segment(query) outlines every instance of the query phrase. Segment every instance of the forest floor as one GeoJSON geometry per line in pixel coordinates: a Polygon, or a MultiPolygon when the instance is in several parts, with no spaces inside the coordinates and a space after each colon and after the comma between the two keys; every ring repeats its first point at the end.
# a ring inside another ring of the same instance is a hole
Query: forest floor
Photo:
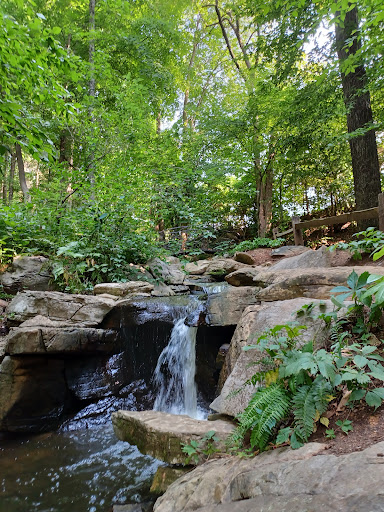
{"type": "Polygon", "coordinates": [[[384,407],[382,406],[375,411],[366,404],[362,403],[351,409],[348,408],[343,412],[330,418],[330,422],[328,427],[320,425],[317,431],[311,436],[310,441],[322,442],[327,444],[326,454],[331,454],[340,455],[363,450],[373,444],[384,441],[384,407]],[[350,420],[353,430],[346,434],[335,424],[339,420],[350,420]],[[335,439],[327,439],[325,430],[334,429],[336,435],[335,439]]]}

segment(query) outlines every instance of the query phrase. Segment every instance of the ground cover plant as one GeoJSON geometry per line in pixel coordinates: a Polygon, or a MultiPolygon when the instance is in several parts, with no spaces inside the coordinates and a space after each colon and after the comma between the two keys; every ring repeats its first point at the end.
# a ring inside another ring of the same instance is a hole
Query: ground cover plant
{"type": "MultiPolygon", "coordinates": [[[[353,271],[348,280],[348,287],[335,287],[334,294],[335,311],[331,314],[321,313],[320,317],[330,330],[329,344],[325,347],[317,346],[315,339],[303,345],[299,340],[299,336],[306,328],[298,323],[279,325],[262,334],[254,345],[246,346],[244,350],[256,349],[262,352],[263,356],[258,364],[259,369],[249,381],[258,388],[243,413],[238,416],[239,424],[231,440],[240,445],[248,433],[251,448],[262,451],[272,445],[276,446],[289,443],[292,448],[298,448],[309,439],[320,423],[328,427],[331,407],[352,407],[363,401],[375,409],[381,406],[384,398],[384,373],[382,344],[372,333],[382,313],[384,304],[382,278],[364,273],[359,277],[353,271]],[[346,298],[351,298],[353,302],[342,319],[337,319],[337,311],[344,307],[346,298]]],[[[353,428],[350,422],[340,420],[336,424],[345,434],[353,428]]],[[[310,303],[301,314],[311,314],[313,307],[310,303]]],[[[327,434],[331,439],[335,431],[329,428],[327,434]]]]}

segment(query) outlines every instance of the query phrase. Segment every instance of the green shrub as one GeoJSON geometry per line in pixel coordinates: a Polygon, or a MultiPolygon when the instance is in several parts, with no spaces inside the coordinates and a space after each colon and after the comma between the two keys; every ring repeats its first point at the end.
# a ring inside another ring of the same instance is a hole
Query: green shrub
{"type": "Polygon", "coordinates": [[[285,243],[285,239],[281,238],[274,239],[266,238],[261,238],[257,237],[252,240],[248,240],[241,242],[231,249],[230,253],[233,254],[236,252],[242,252],[259,248],[275,248],[279,247],[285,243]]]}

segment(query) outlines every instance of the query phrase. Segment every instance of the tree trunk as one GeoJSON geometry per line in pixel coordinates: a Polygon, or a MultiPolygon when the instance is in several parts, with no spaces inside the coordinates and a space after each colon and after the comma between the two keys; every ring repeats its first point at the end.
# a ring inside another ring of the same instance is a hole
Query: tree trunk
{"type": "Polygon", "coordinates": [[[12,151],[11,156],[10,171],[9,175],[8,196],[8,201],[9,205],[11,203],[13,199],[14,187],[14,179],[16,163],[16,157],[15,152],[12,151]]]}
{"type": "Polygon", "coordinates": [[[8,159],[8,155],[6,155],[4,159],[4,170],[3,174],[2,191],[2,195],[3,203],[6,204],[7,204],[7,175],[8,159]]]}
{"type": "MultiPolygon", "coordinates": [[[[96,0],[89,0],[89,31],[90,35],[89,46],[90,78],[89,85],[89,94],[90,100],[89,115],[91,127],[91,139],[93,139],[94,132],[93,125],[95,121],[93,112],[95,93],[96,85],[94,63],[95,43],[95,39],[94,35],[95,31],[95,8],[96,0]]],[[[95,141],[91,140],[91,146],[89,158],[88,172],[91,188],[91,200],[94,201],[95,197],[95,184],[94,161],[95,159],[94,142],[95,141]]]]}
{"type": "MultiPolygon", "coordinates": [[[[374,129],[368,129],[364,134],[351,137],[349,141],[351,154],[356,208],[358,210],[367,209],[378,205],[378,195],[381,191],[380,172],[375,133],[374,129]]],[[[360,64],[352,71],[348,73],[341,72],[344,99],[347,111],[347,122],[348,132],[352,133],[360,129],[366,129],[373,121],[369,91],[367,87],[367,78],[364,66],[360,64]]],[[[348,56],[355,55],[362,49],[358,31],[358,11],[355,7],[346,13],[344,22],[335,25],[337,52],[341,69],[348,56]]],[[[364,228],[373,223],[372,221],[363,221],[358,228],[364,228]]]]}
{"type": "Polygon", "coordinates": [[[31,195],[30,197],[29,191],[26,180],[24,163],[23,159],[20,145],[16,142],[15,148],[16,152],[17,164],[18,164],[19,176],[20,186],[23,194],[24,202],[31,202],[31,195]]]}

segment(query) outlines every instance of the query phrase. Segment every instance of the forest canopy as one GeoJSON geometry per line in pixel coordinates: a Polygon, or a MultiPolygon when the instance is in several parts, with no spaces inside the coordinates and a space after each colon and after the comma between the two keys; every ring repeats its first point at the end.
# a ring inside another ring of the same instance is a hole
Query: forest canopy
{"type": "Polygon", "coordinates": [[[2,262],[22,251],[57,256],[56,272],[65,276],[69,272],[65,258],[75,262],[75,275],[92,275],[93,281],[122,279],[119,269],[126,264],[144,262],[159,250],[177,252],[172,245],[175,233],[187,232],[192,250],[200,250],[205,244],[222,251],[230,241],[270,235],[272,227],[289,228],[291,215],[329,215],[376,206],[382,180],[384,103],[383,90],[384,8],[379,0],[321,2],[317,0],[236,1],[113,0],[28,0],[4,0],[0,6],[0,166],[2,189],[0,212],[0,257],[2,262]]]}

